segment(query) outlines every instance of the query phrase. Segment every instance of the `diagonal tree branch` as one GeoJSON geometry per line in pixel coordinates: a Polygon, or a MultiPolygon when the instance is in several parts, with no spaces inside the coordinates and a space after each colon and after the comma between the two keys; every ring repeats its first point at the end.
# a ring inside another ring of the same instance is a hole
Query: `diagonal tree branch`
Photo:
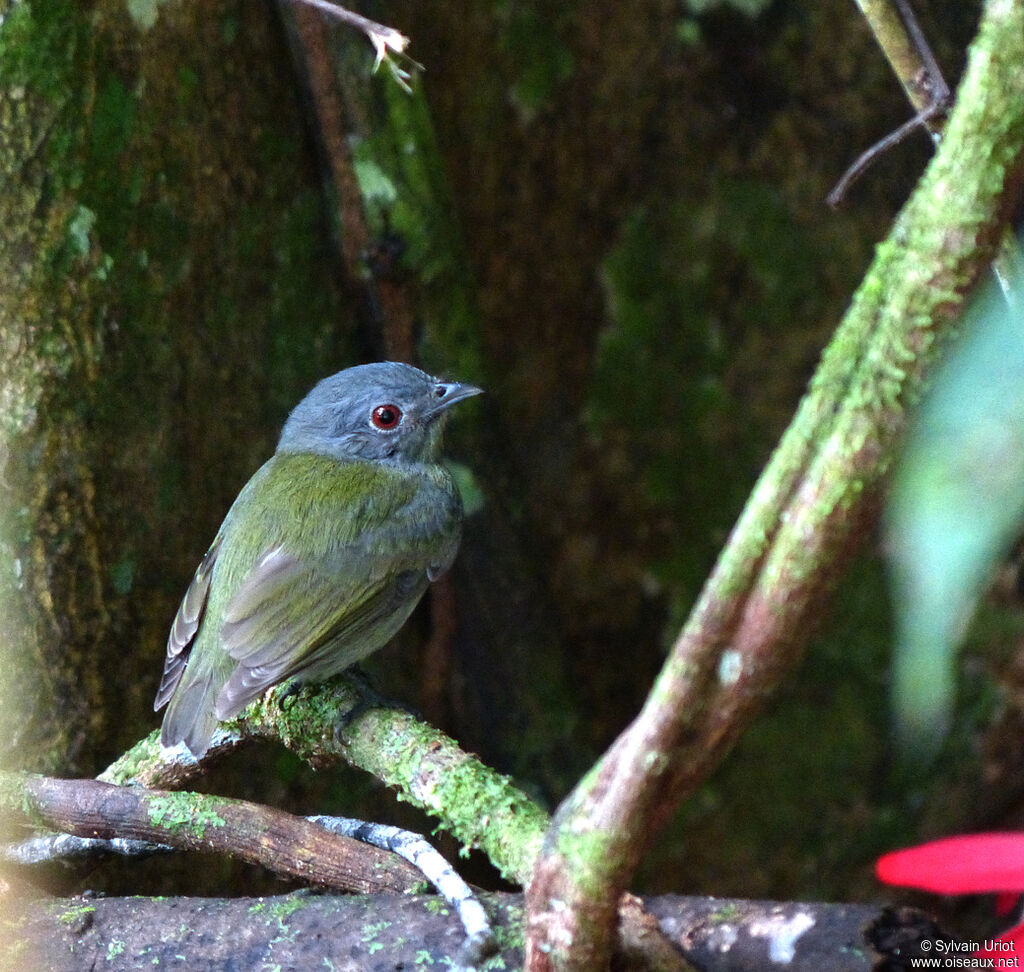
{"type": "Polygon", "coordinates": [[[526,884],[549,821],[548,815],[509,780],[459,748],[451,738],[402,710],[382,707],[365,709],[339,732],[339,716],[355,710],[361,703],[360,693],[344,675],[325,683],[304,687],[292,694],[278,687],[218,731],[204,760],[182,759],[159,747],[157,731],[137,744],[103,772],[98,779],[122,785],[133,784],[178,789],[203,773],[205,766],[250,740],[264,738],[282,742],[318,770],[346,761],[400,791],[402,799],[441,819],[441,824],[467,846],[481,849],[509,881],[526,884]]]}
{"type": "MultiPolygon", "coordinates": [[[[104,770],[99,779],[124,786],[139,784],[177,788],[200,776],[211,762],[256,738],[279,740],[316,768],[322,770],[344,759],[400,791],[402,799],[438,817],[442,826],[461,840],[464,846],[481,849],[506,879],[523,886],[528,882],[550,820],[547,814],[508,779],[461,750],[450,738],[402,710],[383,707],[366,709],[345,725],[343,718],[365,700],[344,674],[328,682],[289,692],[279,687],[254,704],[238,718],[219,727],[210,749],[200,762],[160,748],[157,730],[104,770]]],[[[679,972],[690,967],[631,896],[624,897],[621,905],[622,951],[637,969],[679,972]]],[[[196,795],[180,795],[191,802],[196,795]]]]}
{"type": "Polygon", "coordinates": [[[856,545],[870,517],[878,487],[891,462],[908,407],[922,392],[924,375],[989,262],[1020,189],[1024,139],[1024,1],[989,0],[940,148],[883,245],[821,362],[809,390],[753,494],[640,714],[559,808],[528,891],[527,969],[592,970],[608,967],[618,900],[653,836],[680,802],[719,760],[800,655],[808,629],[823,606],[842,563],[856,545]]]}
{"type": "MultiPolygon", "coordinates": [[[[916,112],[923,113],[938,103],[948,102],[950,93],[937,62],[921,30],[908,0],[855,0],[883,52],[900,81],[911,104],[916,112]]],[[[927,126],[934,136],[940,127],[937,121],[927,126]]]]}

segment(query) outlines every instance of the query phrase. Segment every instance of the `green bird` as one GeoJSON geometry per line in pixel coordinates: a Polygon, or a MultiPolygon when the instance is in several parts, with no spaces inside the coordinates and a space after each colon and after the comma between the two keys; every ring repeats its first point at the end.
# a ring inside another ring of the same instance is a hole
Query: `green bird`
{"type": "Polygon", "coordinates": [[[256,472],[237,497],[188,587],[169,634],[164,671],[153,709],[167,705],[160,742],[168,748],[183,742],[197,758],[206,753],[219,720],[231,719],[268,688],[290,678],[303,682],[328,679],[386,644],[402,626],[431,582],[444,574],[453,562],[461,538],[462,504],[451,475],[439,464],[440,438],[449,407],[482,391],[468,384],[438,380],[407,364],[387,362],[352,367],[321,381],[289,415],[274,455],[256,472]]]}

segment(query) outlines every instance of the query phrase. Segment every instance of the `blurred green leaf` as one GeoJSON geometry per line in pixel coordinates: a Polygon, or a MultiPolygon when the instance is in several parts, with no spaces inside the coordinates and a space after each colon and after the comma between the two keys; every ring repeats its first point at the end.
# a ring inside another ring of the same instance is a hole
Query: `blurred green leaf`
{"type": "Polygon", "coordinates": [[[949,727],[955,694],[954,655],[996,562],[1005,555],[1024,524],[1024,315],[1019,294],[1024,278],[1014,282],[1017,298],[1009,298],[993,285],[971,308],[961,334],[912,424],[904,454],[893,485],[886,518],[887,546],[892,568],[897,632],[892,684],[896,738],[904,755],[925,759],[933,756],[949,727]]]}

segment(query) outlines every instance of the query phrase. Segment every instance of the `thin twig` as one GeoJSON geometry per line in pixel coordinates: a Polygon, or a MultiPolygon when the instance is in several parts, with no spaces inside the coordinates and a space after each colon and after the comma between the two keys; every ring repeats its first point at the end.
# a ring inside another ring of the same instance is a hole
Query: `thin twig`
{"type": "Polygon", "coordinates": [[[930,107],[948,106],[951,96],[951,91],[943,76],[941,69],[908,0],[895,0],[902,21],[914,47],[924,65],[924,78],[915,77],[915,83],[919,85],[923,82],[928,86],[923,93],[930,103],[930,107]]]}
{"type": "Polygon", "coordinates": [[[382,63],[386,63],[391,74],[403,89],[411,93],[410,81],[412,74],[399,64],[399,60],[410,68],[422,71],[424,67],[404,53],[410,39],[397,30],[369,19],[326,0],[294,0],[314,7],[343,22],[364,32],[375,49],[376,57],[373,70],[376,71],[382,63]]]}
{"type": "Polygon", "coordinates": [[[833,208],[837,208],[852,185],[882,154],[902,141],[919,126],[924,128],[936,139],[941,129],[940,121],[945,115],[951,100],[951,93],[932,50],[917,20],[908,0],[894,0],[896,13],[888,0],[857,0],[885,55],[896,72],[916,112],[914,117],[860,155],[846,171],[828,195],[827,202],[833,208]]]}
{"type": "Polygon", "coordinates": [[[829,207],[836,208],[840,206],[847,192],[854,182],[884,153],[901,142],[920,127],[927,127],[928,122],[946,111],[946,103],[934,103],[909,120],[861,154],[847,170],[827,196],[829,207]]]}

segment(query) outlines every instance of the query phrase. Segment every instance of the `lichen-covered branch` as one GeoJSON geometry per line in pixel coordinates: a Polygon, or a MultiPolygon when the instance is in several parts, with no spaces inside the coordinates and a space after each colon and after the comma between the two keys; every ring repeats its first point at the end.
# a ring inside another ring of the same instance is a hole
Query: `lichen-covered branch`
{"type": "Polygon", "coordinates": [[[809,629],[820,612],[840,567],[861,536],[880,483],[893,458],[907,408],[921,393],[926,371],[994,253],[1007,217],[1019,197],[1024,141],[1024,2],[989,1],[941,147],[883,245],[827,351],[795,418],[766,469],[641,712],[558,810],[528,892],[528,970],[594,970],[608,966],[617,903],[652,836],[682,799],[715,765],[800,654],[809,629]]]}
{"type": "MultiPolygon", "coordinates": [[[[215,736],[208,758],[217,758],[253,737],[279,740],[320,770],[344,760],[399,790],[403,799],[432,814],[466,846],[481,849],[508,880],[526,884],[549,821],[547,814],[509,780],[460,749],[452,739],[400,709],[367,708],[339,733],[339,715],[355,710],[361,698],[344,676],[322,685],[304,687],[279,703],[280,689],[254,705],[215,736]]],[[[141,783],[148,786],[182,787],[201,773],[203,764],[179,760],[159,747],[155,732],[106,769],[99,779],[116,784],[141,783]]]]}
{"type": "Polygon", "coordinates": [[[93,780],[64,780],[28,774],[1,772],[0,777],[0,809],[25,815],[32,824],[84,837],[127,838],[184,849],[219,852],[264,865],[275,872],[323,886],[363,893],[412,890],[421,883],[421,875],[414,867],[392,853],[331,832],[320,825],[271,808],[249,802],[193,793],[177,793],[118,786],[93,780]]]}

